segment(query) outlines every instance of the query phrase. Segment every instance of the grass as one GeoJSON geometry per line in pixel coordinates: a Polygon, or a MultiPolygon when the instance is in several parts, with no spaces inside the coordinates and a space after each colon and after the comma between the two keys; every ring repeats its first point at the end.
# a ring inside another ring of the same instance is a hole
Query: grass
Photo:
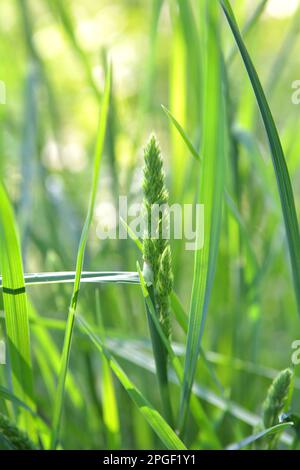
{"type": "Polygon", "coordinates": [[[0,117],[3,131],[0,135],[0,321],[5,331],[7,364],[0,367],[0,448],[83,449],[299,449],[299,367],[291,364],[293,340],[299,339],[300,277],[299,195],[297,184],[299,169],[297,110],[286,91],[298,73],[290,51],[299,48],[297,37],[299,8],[289,17],[278,19],[269,15],[273,5],[266,0],[234,2],[233,8],[228,0],[157,0],[132,4],[129,0],[71,2],[51,0],[38,5],[33,2],[2,0],[0,10],[23,49],[14,50],[6,30],[0,31],[3,62],[3,77],[8,89],[6,105],[0,105],[0,117]],[[120,195],[128,195],[128,203],[144,203],[144,210],[149,212],[153,203],[204,204],[204,239],[199,226],[194,228],[201,250],[186,251],[185,240],[138,237],[124,214],[116,221],[124,236],[116,240],[100,237],[100,229],[113,226],[114,209],[100,204],[108,201],[117,204],[120,195]],[[152,132],[152,137],[144,155],[144,181],[142,185],[142,150],[152,132]],[[281,48],[281,33],[284,27],[285,39],[281,48]],[[114,68],[105,64],[109,55],[114,68]]]}
{"type": "Polygon", "coordinates": [[[110,96],[111,84],[111,68],[109,67],[107,75],[99,123],[99,127],[95,154],[92,186],[87,215],[83,228],[79,244],[76,263],[75,277],[72,295],[68,313],[61,362],[60,373],[59,373],[57,390],[55,398],[52,428],[51,443],[51,448],[56,448],[58,442],[60,425],[66,378],[70,354],[73,330],[80,286],[85,250],[89,231],[93,216],[99,177],[100,167],[106,130],[110,96]]]}

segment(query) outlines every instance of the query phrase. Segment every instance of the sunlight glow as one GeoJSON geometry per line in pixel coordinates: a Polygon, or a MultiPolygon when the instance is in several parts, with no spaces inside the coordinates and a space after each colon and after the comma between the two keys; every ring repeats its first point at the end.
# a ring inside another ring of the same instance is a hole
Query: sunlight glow
{"type": "Polygon", "coordinates": [[[296,10],[299,5],[299,0],[269,0],[269,1],[266,8],[266,14],[273,17],[278,18],[285,18],[291,16],[296,10]]]}

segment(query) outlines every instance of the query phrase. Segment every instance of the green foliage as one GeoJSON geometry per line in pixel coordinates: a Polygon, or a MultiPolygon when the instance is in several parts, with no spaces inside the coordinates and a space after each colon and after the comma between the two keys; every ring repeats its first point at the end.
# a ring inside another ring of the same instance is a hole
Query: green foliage
{"type": "Polygon", "coordinates": [[[15,450],[35,450],[36,448],[32,441],[29,438],[27,434],[23,432],[13,424],[9,420],[7,417],[0,413],[0,449],[1,447],[1,443],[4,447],[4,449],[15,450]]]}
{"type": "MultiPolygon", "coordinates": [[[[204,246],[200,246],[195,252],[193,284],[191,296],[185,360],[184,382],[181,394],[181,400],[179,422],[179,430],[184,433],[187,421],[190,397],[200,350],[200,346],[205,324],[207,312],[216,264],[221,223],[224,176],[224,168],[226,145],[226,119],[222,86],[221,57],[218,33],[219,13],[216,1],[206,2],[202,9],[205,19],[205,27],[203,38],[207,45],[204,52],[203,67],[205,71],[203,79],[204,83],[203,98],[203,140],[202,145],[203,163],[200,171],[199,180],[198,203],[204,205],[204,225],[205,229],[204,246]],[[218,134],[218,140],[213,137],[218,134]]],[[[197,243],[200,243],[200,236],[202,227],[197,228],[197,243]]]]}
{"type": "MultiPolygon", "coordinates": [[[[6,331],[11,369],[13,388],[16,396],[32,409],[35,409],[35,401],[33,393],[33,379],[31,359],[30,340],[27,299],[24,281],[21,255],[18,236],[14,220],[14,214],[5,190],[0,182],[0,263],[2,274],[2,284],[6,327],[6,331]]],[[[21,418],[23,426],[34,435],[34,425],[32,416],[25,410],[21,409],[21,418]]]]}
{"type": "Polygon", "coordinates": [[[111,85],[111,68],[109,68],[107,76],[101,111],[95,152],[93,178],[88,209],[86,219],[82,231],[77,254],[75,279],[73,289],[68,315],[62,354],[60,371],[58,379],[58,384],[55,398],[51,440],[51,448],[56,448],[58,440],[64,395],[67,372],[71,348],[71,344],[74,324],[79,292],[86,245],[90,226],[92,222],[99,178],[100,166],[103,150],[107,123],[111,85]]]}

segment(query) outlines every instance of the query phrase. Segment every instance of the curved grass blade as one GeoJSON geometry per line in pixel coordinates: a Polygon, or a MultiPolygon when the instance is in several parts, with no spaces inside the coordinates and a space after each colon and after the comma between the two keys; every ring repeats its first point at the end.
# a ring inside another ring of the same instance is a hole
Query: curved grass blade
{"type": "MultiPolygon", "coordinates": [[[[35,402],[33,394],[33,380],[30,345],[30,339],[27,298],[24,281],[22,261],[18,236],[15,224],[13,211],[6,192],[1,182],[0,185],[0,266],[2,271],[4,308],[7,340],[9,354],[12,374],[13,393],[31,409],[35,410],[35,402]]],[[[34,423],[31,415],[27,411],[22,411],[20,417],[29,435],[34,438],[34,423]]]]}
{"type": "Polygon", "coordinates": [[[285,430],[290,428],[295,424],[292,422],[286,422],[288,423],[284,423],[278,424],[253,435],[249,436],[238,443],[232,444],[227,447],[226,450],[239,450],[247,446],[264,437],[265,437],[279,433],[280,433],[285,430]]]}
{"type": "Polygon", "coordinates": [[[73,290],[71,301],[69,308],[67,323],[65,333],[61,362],[61,366],[58,381],[57,391],[55,396],[53,420],[52,427],[51,448],[56,448],[59,434],[59,430],[61,418],[66,378],[69,360],[74,323],[81,279],[81,274],[83,266],[85,250],[89,230],[92,220],[94,209],[99,178],[100,166],[104,145],[109,107],[111,84],[111,67],[109,67],[106,79],[105,87],[100,118],[94,163],[92,187],[90,197],[87,215],[83,228],[81,236],[77,255],[75,280],[73,290]]]}
{"type": "MultiPolygon", "coordinates": [[[[245,226],[241,216],[237,207],[227,190],[226,189],[224,194],[225,198],[225,202],[229,210],[231,215],[235,220],[244,236],[246,247],[248,251],[251,261],[256,268],[258,267],[258,263],[254,252],[245,226]]],[[[186,144],[192,155],[197,161],[202,161],[202,158],[197,151],[194,146],[187,134],[180,124],[169,110],[161,104],[162,108],[181,136],[183,140],[186,144]]]]}
{"type": "Polygon", "coordinates": [[[19,407],[21,407],[28,411],[33,415],[37,414],[25,403],[17,397],[9,390],[6,388],[2,386],[0,386],[0,399],[5,400],[7,400],[11,402],[15,405],[19,407]]]}
{"type": "MultiPolygon", "coordinates": [[[[245,38],[256,24],[259,20],[264,12],[266,7],[269,0],[261,0],[259,4],[257,5],[252,14],[246,22],[243,28],[242,29],[242,36],[245,38]]],[[[233,48],[230,53],[227,60],[227,63],[230,64],[234,58],[236,54],[236,48],[233,48]]]]}
{"type": "MultiPolygon", "coordinates": [[[[184,372],[184,380],[181,395],[179,422],[179,431],[184,434],[188,413],[190,397],[195,374],[206,317],[215,268],[218,247],[222,209],[224,166],[225,129],[225,119],[224,100],[222,94],[221,64],[218,37],[218,26],[217,1],[205,1],[202,7],[207,9],[207,18],[204,22],[206,39],[204,55],[205,59],[204,64],[205,75],[204,79],[203,130],[203,162],[200,174],[200,180],[199,203],[204,204],[204,218],[205,236],[203,248],[195,252],[193,285],[191,299],[184,372]]],[[[197,237],[200,236],[200,226],[197,231],[197,237]]]]}
{"type": "Polygon", "coordinates": [[[128,393],[130,397],[143,415],[162,442],[168,449],[179,450],[184,450],[187,448],[159,413],[148,401],[132,382],[123,370],[118,363],[104,346],[102,341],[95,335],[89,325],[82,317],[78,316],[77,319],[81,327],[86,333],[99,351],[104,354],[112,371],[128,393]]]}
{"type": "Polygon", "coordinates": [[[300,314],[300,239],[299,228],[295,204],[293,191],[287,165],[281,143],[275,123],[261,84],[258,76],[242,38],[233,12],[230,4],[228,0],[220,0],[227,19],[239,49],[255,94],[267,134],[271,151],[272,158],[282,209],[291,262],[293,277],[295,294],[297,302],[299,316],[300,314]]]}
{"type": "Polygon", "coordinates": [[[199,154],[198,153],[191,142],[184,130],[177,120],[175,118],[171,112],[163,105],[161,105],[162,109],[178,131],[186,144],[191,153],[196,159],[196,160],[200,160],[199,154]]]}

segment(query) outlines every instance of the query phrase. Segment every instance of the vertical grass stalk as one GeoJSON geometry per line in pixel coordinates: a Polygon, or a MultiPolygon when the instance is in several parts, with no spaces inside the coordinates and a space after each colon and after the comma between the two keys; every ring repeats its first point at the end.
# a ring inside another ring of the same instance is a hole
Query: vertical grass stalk
{"type": "Polygon", "coordinates": [[[80,239],[76,264],[76,272],[75,279],[71,301],[69,308],[61,361],[61,365],[54,405],[54,410],[52,426],[51,443],[51,448],[55,449],[58,441],[64,395],[65,385],[70,353],[71,343],[77,304],[84,258],[85,249],[87,241],[89,229],[92,221],[98,184],[99,178],[101,159],[104,145],[109,107],[111,84],[111,67],[109,67],[107,74],[100,118],[96,148],[95,153],[92,186],[87,214],[80,239]]]}

